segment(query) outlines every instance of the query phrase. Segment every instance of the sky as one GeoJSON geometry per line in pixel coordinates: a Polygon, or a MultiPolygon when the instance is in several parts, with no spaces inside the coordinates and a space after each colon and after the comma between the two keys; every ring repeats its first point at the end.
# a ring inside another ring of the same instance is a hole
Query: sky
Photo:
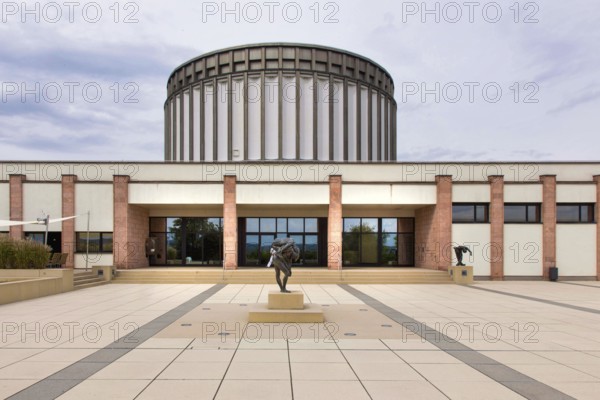
{"type": "Polygon", "coordinates": [[[206,2],[186,0],[102,1],[0,2],[0,160],[123,161],[163,161],[164,105],[168,76],[179,64],[206,52],[250,43],[285,42],[316,44],[338,48],[366,56],[384,67],[394,79],[397,107],[398,161],[599,161],[600,134],[600,2],[587,0],[487,1],[307,1],[206,2]]]}

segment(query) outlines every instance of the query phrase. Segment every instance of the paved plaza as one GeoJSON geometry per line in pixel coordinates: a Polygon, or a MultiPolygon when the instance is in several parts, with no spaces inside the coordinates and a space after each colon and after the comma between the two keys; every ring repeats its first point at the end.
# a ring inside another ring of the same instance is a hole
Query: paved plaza
{"type": "Polygon", "coordinates": [[[194,285],[112,284],[9,305],[0,306],[1,339],[0,346],[0,398],[21,399],[296,399],[505,399],[597,399],[600,392],[600,282],[480,282],[472,286],[444,285],[289,285],[289,289],[303,291],[306,302],[322,305],[326,320],[325,324],[247,324],[247,313],[255,303],[265,303],[274,285],[194,285]]]}

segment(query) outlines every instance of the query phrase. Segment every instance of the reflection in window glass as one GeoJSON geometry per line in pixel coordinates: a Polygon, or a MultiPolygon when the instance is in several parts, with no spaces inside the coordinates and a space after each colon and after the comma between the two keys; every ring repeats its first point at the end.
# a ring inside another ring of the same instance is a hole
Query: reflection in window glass
{"type": "Polygon", "coordinates": [[[263,234],[264,235],[260,235],[261,240],[260,249],[260,263],[262,264],[266,264],[270,258],[271,254],[270,253],[271,246],[273,242],[275,239],[275,235],[263,234]]]}
{"type": "Polygon", "coordinates": [[[378,262],[378,258],[377,233],[363,233],[361,236],[361,263],[368,264],[375,264],[378,262]]]}
{"type": "Polygon", "coordinates": [[[45,240],[45,234],[43,233],[25,233],[25,238],[32,241],[43,244],[45,240]]]}
{"type": "Polygon", "coordinates": [[[360,232],[360,218],[344,218],[344,232],[360,232]]]}
{"type": "Polygon", "coordinates": [[[166,219],[167,227],[167,231],[171,231],[174,229],[178,228],[181,224],[181,219],[179,218],[168,218],[166,219]]]}
{"type": "Polygon", "coordinates": [[[452,221],[455,223],[485,223],[489,222],[489,208],[487,204],[453,204],[452,211],[452,221]]]}
{"type": "Polygon", "coordinates": [[[392,233],[393,232],[397,232],[398,227],[397,226],[397,219],[395,218],[383,218],[382,221],[382,232],[388,232],[392,233]]]}
{"type": "Polygon", "coordinates": [[[294,242],[300,251],[300,258],[302,258],[302,248],[304,245],[304,236],[302,235],[290,235],[290,238],[294,240],[294,242]]]}
{"type": "Polygon", "coordinates": [[[453,205],[452,210],[453,218],[453,222],[472,222],[474,217],[474,211],[472,205],[453,205]]]}
{"type": "Polygon", "coordinates": [[[277,221],[277,231],[280,232],[287,232],[287,219],[285,218],[278,218],[277,221]]]}
{"type": "Polygon", "coordinates": [[[362,219],[361,228],[361,232],[365,233],[374,232],[378,232],[378,219],[376,218],[364,218],[362,219]]]}
{"type": "Polygon", "coordinates": [[[387,233],[382,235],[382,263],[389,265],[393,265],[397,264],[397,260],[398,256],[397,255],[398,251],[397,244],[397,234],[391,234],[387,233]]]}
{"type": "Polygon", "coordinates": [[[579,212],[579,208],[580,209],[579,205],[557,205],[557,222],[580,222],[579,212]]]}
{"type": "Polygon", "coordinates": [[[179,236],[174,233],[167,233],[167,264],[171,264],[174,265],[182,263],[182,257],[181,242],[179,236]]]}
{"type": "Polygon", "coordinates": [[[259,235],[246,235],[246,262],[250,265],[259,265],[259,235]]]}
{"type": "Polygon", "coordinates": [[[342,256],[345,264],[358,264],[359,262],[360,233],[343,233],[343,239],[342,244],[343,252],[342,256]]]}
{"type": "Polygon", "coordinates": [[[257,218],[247,218],[246,221],[246,231],[249,232],[259,232],[259,219],[257,218]]]}
{"type": "Polygon", "coordinates": [[[304,250],[304,254],[303,258],[304,260],[304,264],[318,264],[318,235],[306,235],[305,237],[304,250]]]}
{"type": "Polygon", "coordinates": [[[221,226],[221,218],[208,218],[208,224],[213,226],[210,226],[211,230],[213,227],[220,228],[221,226]]]}
{"type": "Polygon", "coordinates": [[[316,218],[306,218],[305,221],[305,232],[310,233],[317,233],[318,231],[318,219],[316,218]]]}
{"type": "Polygon", "coordinates": [[[504,219],[505,223],[534,223],[541,222],[540,217],[540,204],[505,204],[504,209],[504,219]]]}
{"type": "Polygon", "coordinates": [[[541,222],[541,217],[540,219],[541,214],[540,209],[540,205],[528,205],[528,217],[527,221],[530,222],[541,222]]]}
{"type": "Polygon", "coordinates": [[[291,232],[304,232],[304,219],[302,218],[289,218],[288,221],[288,231],[291,232]]]}
{"type": "Polygon", "coordinates": [[[105,252],[112,252],[113,250],[113,233],[103,233],[102,236],[102,251],[105,252]]]}
{"type": "MultiPolygon", "coordinates": [[[[344,218],[344,229],[342,246],[343,250],[342,258],[345,265],[414,265],[414,218],[344,218]]],[[[471,206],[471,219],[473,219],[475,210],[471,206]]]]}
{"type": "Polygon", "coordinates": [[[504,210],[505,222],[527,222],[527,209],[525,205],[505,205],[504,210]]]}
{"type": "Polygon", "coordinates": [[[476,222],[486,222],[488,221],[487,212],[487,206],[481,205],[477,205],[476,208],[476,214],[475,219],[476,217],[476,222]]]}
{"type": "Polygon", "coordinates": [[[589,212],[588,214],[589,208],[586,206],[582,206],[580,209],[580,221],[583,222],[589,222],[589,212]]]}
{"type": "MultiPolygon", "coordinates": [[[[98,232],[89,232],[89,252],[93,252],[96,253],[100,252],[100,240],[101,234],[98,232]]],[[[88,236],[87,232],[77,232],[76,235],[76,252],[86,252],[87,240],[87,236],[88,236]]]]}
{"type": "Polygon", "coordinates": [[[274,218],[261,218],[260,221],[260,228],[261,232],[275,232],[277,231],[276,226],[276,219],[274,218]]]}
{"type": "Polygon", "coordinates": [[[557,204],[557,222],[564,223],[593,223],[595,219],[594,212],[595,204],[557,204]]]}

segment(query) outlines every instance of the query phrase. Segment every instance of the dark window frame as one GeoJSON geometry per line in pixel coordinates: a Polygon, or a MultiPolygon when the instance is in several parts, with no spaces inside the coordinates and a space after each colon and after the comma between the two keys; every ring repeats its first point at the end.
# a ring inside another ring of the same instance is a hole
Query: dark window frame
{"type": "Polygon", "coordinates": [[[595,224],[596,222],[595,203],[556,203],[556,224],[595,224]],[[578,221],[559,221],[559,206],[567,206],[571,207],[575,206],[579,208],[578,212],[579,216],[578,221]],[[587,206],[588,210],[588,219],[584,221],[582,219],[582,208],[587,206]]]}
{"type": "MultiPolygon", "coordinates": [[[[89,251],[89,253],[98,254],[112,254],[114,247],[114,232],[104,231],[89,231],[90,234],[100,234],[99,245],[99,251],[89,251]],[[111,235],[110,242],[111,250],[105,250],[105,243],[108,245],[108,238],[105,242],[104,235],[111,235]]],[[[86,236],[88,232],[85,231],[81,232],[76,232],[75,237],[75,242],[76,246],[75,251],[76,254],[86,253],[86,249],[84,245],[81,249],[79,245],[80,241],[80,234],[81,236],[81,240],[84,241],[86,240],[86,236]]]]}
{"type": "Polygon", "coordinates": [[[543,223],[542,212],[542,203],[505,203],[504,205],[505,211],[504,224],[539,224],[543,223]],[[525,221],[506,221],[506,206],[521,206],[525,207],[525,221]],[[536,207],[535,216],[535,221],[530,221],[529,208],[533,206],[536,207]]]}
{"type": "Polygon", "coordinates": [[[345,263],[349,260],[343,259],[344,268],[351,267],[370,266],[374,265],[381,266],[387,265],[393,267],[403,267],[415,265],[415,248],[416,220],[412,217],[343,217],[342,222],[342,252],[348,249],[344,249],[344,238],[354,235],[358,238],[358,263],[345,263]],[[408,259],[408,263],[397,263],[387,264],[383,261],[384,251],[384,235],[394,235],[397,237],[396,244],[396,259],[399,248],[400,237],[412,238],[412,253],[408,259]],[[377,263],[367,263],[361,262],[363,245],[363,238],[367,235],[377,235],[377,263]],[[392,232],[387,232],[383,231],[383,219],[396,219],[396,229],[392,232]],[[412,224],[412,232],[399,232],[398,226],[401,219],[411,220],[412,224]],[[363,231],[364,225],[362,220],[372,220],[377,219],[377,230],[373,231],[371,230],[363,231]],[[346,220],[351,220],[354,219],[359,220],[357,227],[359,228],[358,232],[349,230],[346,230],[346,220]]]}
{"type": "Polygon", "coordinates": [[[452,203],[452,224],[489,224],[490,222],[490,203],[452,203]],[[468,221],[459,221],[455,220],[454,215],[454,206],[469,206],[473,207],[473,219],[468,221]],[[484,207],[485,216],[484,221],[477,221],[477,207],[484,207]]]}
{"type": "MultiPolygon", "coordinates": [[[[201,264],[207,267],[222,267],[225,258],[223,242],[224,217],[220,216],[206,217],[184,217],[183,216],[153,216],[149,218],[149,237],[156,240],[163,239],[165,252],[160,262],[151,262],[151,266],[161,266],[184,267],[189,266],[186,261],[187,253],[187,236],[193,231],[188,231],[188,221],[192,219],[204,219],[208,222],[218,219],[219,241],[218,251],[220,259],[215,263],[201,264]],[[181,254],[181,263],[170,263],[167,254],[169,235],[176,233],[170,225],[168,220],[180,220],[180,224],[179,228],[182,239],[181,248],[177,249],[181,254]],[[153,220],[160,220],[165,219],[165,229],[161,230],[157,229],[153,229],[153,220]]],[[[199,233],[207,234],[206,230],[199,233]]],[[[152,256],[155,261],[155,256],[152,256]]]]}
{"type": "MultiPolygon", "coordinates": [[[[302,236],[303,239],[300,247],[302,263],[294,263],[294,266],[301,266],[312,267],[319,266],[319,255],[321,244],[319,239],[320,235],[319,228],[319,217],[244,217],[245,219],[246,228],[244,232],[243,245],[244,249],[246,246],[246,236],[258,236],[259,242],[258,265],[263,265],[263,260],[261,259],[262,235],[272,235],[276,238],[281,237],[280,235],[285,233],[285,237],[298,236],[302,236]],[[306,263],[305,255],[307,246],[306,239],[307,236],[317,236],[317,258],[316,262],[306,263]],[[275,219],[275,231],[262,231],[261,222],[264,219],[275,219]],[[290,219],[302,220],[302,231],[295,232],[290,230],[290,219]],[[250,219],[254,219],[258,220],[258,230],[247,230],[247,221],[250,219]],[[308,223],[307,220],[315,220],[316,224],[316,231],[307,230],[308,223]],[[279,232],[279,221],[284,219],[286,220],[286,232],[279,232]]],[[[242,262],[245,264],[247,259],[242,262]]]]}

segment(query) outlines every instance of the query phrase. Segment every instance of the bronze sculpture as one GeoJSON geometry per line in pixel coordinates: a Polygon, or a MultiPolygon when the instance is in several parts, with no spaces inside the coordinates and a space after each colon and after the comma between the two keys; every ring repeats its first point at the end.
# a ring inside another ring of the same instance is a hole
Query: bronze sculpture
{"type": "Polygon", "coordinates": [[[289,238],[283,238],[281,239],[277,239],[272,243],[271,250],[271,258],[267,266],[270,267],[272,264],[275,268],[276,274],[276,280],[282,293],[291,293],[286,288],[288,278],[292,275],[292,263],[299,259],[300,252],[293,239],[289,238]],[[282,271],[284,275],[282,282],[280,275],[282,271]]]}
{"type": "Polygon", "coordinates": [[[463,253],[469,252],[471,256],[473,254],[467,246],[461,246],[463,245],[454,247],[455,252],[457,259],[457,266],[464,266],[466,265],[462,262],[463,260],[463,253]]]}

